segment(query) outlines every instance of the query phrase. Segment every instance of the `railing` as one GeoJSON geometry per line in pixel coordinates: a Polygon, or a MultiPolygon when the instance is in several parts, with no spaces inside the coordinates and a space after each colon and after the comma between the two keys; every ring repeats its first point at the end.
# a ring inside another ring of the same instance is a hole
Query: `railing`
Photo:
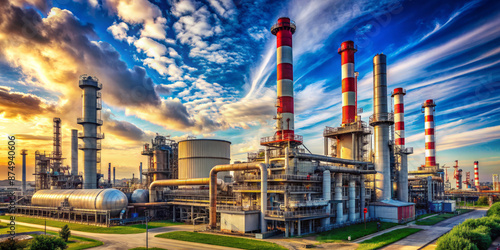
{"type": "Polygon", "coordinates": [[[271,31],[273,34],[277,34],[276,33],[274,30],[280,27],[289,27],[294,30],[296,29],[296,25],[294,21],[290,20],[290,22],[278,22],[274,24],[271,28],[271,31]]]}
{"type": "Polygon", "coordinates": [[[99,82],[98,78],[96,77],[85,75],[81,75],[79,81],[79,86],[91,86],[99,88],[97,89],[102,89],[102,84],[100,83],[99,82]]]}
{"type": "MultiPolygon", "coordinates": [[[[291,192],[322,192],[321,187],[315,187],[295,186],[274,185],[268,185],[267,190],[270,191],[281,191],[286,192],[284,191],[291,192]]],[[[242,186],[235,185],[234,187],[233,185],[233,190],[251,190],[256,191],[261,190],[261,187],[256,185],[240,185],[242,186]]]]}
{"type": "Polygon", "coordinates": [[[96,143],[95,147],[93,147],[83,144],[78,144],[78,149],[94,149],[101,150],[101,145],[100,143],[96,143]]]}
{"type": "Polygon", "coordinates": [[[300,217],[309,216],[328,215],[328,213],[323,209],[307,210],[301,211],[289,211],[275,210],[271,210],[274,208],[268,208],[268,210],[266,210],[266,216],[275,217],[295,217],[302,216],[300,217]]]}
{"type": "MultiPolygon", "coordinates": [[[[278,174],[268,175],[268,180],[277,180],[275,179],[284,180],[303,180],[318,181],[322,181],[323,178],[320,176],[315,176],[295,175],[286,175],[278,174]]],[[[259,180],[261,179],[261,175],[248,175],[243,179],[252,180],[259,180]]]]}
{"type": "Polygon", "coordinates": [[[260,210],[260,206],[258,205],[240,206],[219,205],[218,205],[217,207],[217,211],[258,211],[260,210]]]}
{"type": "MultiPolygon", "coordinates": [[[[104,139],[105,137],[104,133],[96,133],[95,138],[100,139],[104,139]]],[[[78,138],[89,137],[94,138],[90,136],[85,136],[83,132],[78,132],[78,138]]]]}
{"type": "Polygon", "coordinates": [[[330,134],[334,134],[343,132],[360,131],[361,131],[366,134],[371,133],[371,129],[367,126],[365,122],[361,121],[357,121],[346,125],[344,125],[341,127],[334,127],[336,128],[326,126],[323,135],[326,136],[330,134]]]}
{"type": "Polygon", "coordinates": [[[81,118],[77,118],[77,122],[78,124],[83,123],[95,123],[99,125],[103,125],[103,121],[101,119],[81,118]]]}
{"type": "Polygon", "coordinates": [[[288,135],[284,135],[278,136],[278,135],[266,137],[261,138],[260,143],[266,143],[278,141],[297,141],[301,142],[303,141],[303,137],[301,135],[293,134],[294,135],[286,134],[288,135]]]}
{"type": "Polygon", "coordinates": [[[378,114],[374,114],[370,116],[369,120],[370,124],[374,123],[383,122],[394,122],[394,114],[392,113],[380,113],[378,114]]]}
{"type": "Polygon", "coordinates": [[[329,202],[327,200],[323,199],[316,199],[314,200],[306,201],[290,200],[289,203],[289,207],[303,207],[320,206],[324,206],[328,205],[329,202]]]}

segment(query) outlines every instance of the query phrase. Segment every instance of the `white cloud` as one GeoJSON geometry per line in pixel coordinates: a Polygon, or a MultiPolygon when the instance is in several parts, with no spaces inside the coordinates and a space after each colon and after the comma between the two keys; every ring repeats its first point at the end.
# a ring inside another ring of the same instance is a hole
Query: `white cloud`
{"type": "Polygon", "coordinates": [[[115,22],[109,27],[108,27],[107,31],[111,33],[115,39],[119,40],[120,41],[125,41],[130,44],[134,42],[135,40],[135,38],[131,36],[128,36],[127,31],[128,33],[129,28],[127,24],[125,22],[121,22],[119,23],[115,22]]]}
{"type": "Polygon", "coordinates": [[[166,29],[167,19],[163,17],[159,17],[154,20],[150,19],[146,20],[144,24],[144,28],[141,31],[141,37],[148,37],[160,40],[165,40],[166,38],[166,29]]]}

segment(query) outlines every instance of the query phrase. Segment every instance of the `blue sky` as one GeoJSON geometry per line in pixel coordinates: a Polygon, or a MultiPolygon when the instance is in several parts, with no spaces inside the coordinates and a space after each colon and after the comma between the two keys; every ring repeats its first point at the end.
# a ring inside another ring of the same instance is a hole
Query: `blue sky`
{"type": "Polygon", "coordinates": [[[269,29],[279,16],[288,16],[297,23],[297,30],[293,38],[296,133],[304,136],[304,143],[313,152],[322,154],[322,132],[325,126],[339,126],[341,117],[341,66],[337,49],[344,40],[353,40],[358,47],[355,70],[360,73],[358,83],[358,105],[363,108],[362,120],[367,120],[372,111],[372,57],[378,53],[387,54],[389,91],[397,87],[406,88],[405,105],[407,146],[413,147],[415,152],[409,159],[410,170],[424,163],[424,123],[420,105],[426,99],[434,99],[437,104],[436,110],[437,162],[450,166],[458,159],[464,171],[472,171],[473,162],[479,160],[481,182],[491,180],[491,174],[500,172],[500,1],[345,1],[327,0],[265,1],[199,0],[181,1],[53,0],[15,0],[1,5],[4,19],[0,19],[0,90],[5,100],[0,105],[2,131],[6,134],[21,134],[20,143],[26,147],[50,151],[51,117],[62,117],[64,129],[78,128],[76,119],[81,113],[80,91],[77,86],[77,76],[85,73],[95,75],[102,81],[106,139],[103,143],[103,163],[111,162],[124,170],[117,176],[128,176],[130,171],[136,171],[139,162],[146,159],[139,155],[140,145],[158,133],[181,139],[189,135],[207,138],[219,138],[232,141],[232,160],[245,160],[247,152],[259,150],[259,138],[273,134],[276,91],[276,41],[269,29]],[[15,29],[16,17],[21,25],[15,29]]]}

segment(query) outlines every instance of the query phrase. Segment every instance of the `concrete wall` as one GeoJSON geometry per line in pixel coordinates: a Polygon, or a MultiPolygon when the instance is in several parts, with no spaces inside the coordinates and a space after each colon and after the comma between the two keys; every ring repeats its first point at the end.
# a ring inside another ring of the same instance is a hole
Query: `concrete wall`
{"type": "Polygon", "coordinates": [[[253,231],[260,230],[260,215],[259,211],[233,211],[229,212],[221,212],[221,231],[226,232],[233,232],[244,233],[253,231]]]}

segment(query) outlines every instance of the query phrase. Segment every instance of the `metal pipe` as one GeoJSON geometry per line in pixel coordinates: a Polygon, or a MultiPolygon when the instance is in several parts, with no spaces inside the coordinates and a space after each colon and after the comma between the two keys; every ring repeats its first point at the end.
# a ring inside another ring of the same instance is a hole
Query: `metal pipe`
{"type": "MultiPolygon", "coordinates": [[[[331,174],[329,170],[324,170],[323,173],[323,199],[328,202],[328,204],[325,209],[328,215],[330,214],[331,210],[330,199],[331,201],[331,174]]],[[[322,227],[330,225],[330,217],[328,216],[321,221],[322,227]]]]}
{"type": "Polygon", "coordinates": [[[22,151],[21,149],[22,161],[22,188],[21,192],[23,196],[26,195],[26,160],[27,150],[23,149],[22,151]]]}
{"type": "Polygon", "coordinates": [[[338,224],[342,224],[343,222],[343,205],[342,182],[342,173],[335,173],[335,195],[334,199],[339,203],[337,203],[336,212],[336,218],[337,216],[336,223],[338,224]]]}
{"type": "Polygon", "coordinates": [[[78,130],[74,129],[72,129],[71,132],[72,132],[71,139],[71,175],[76,176],[78,175],[78,130]]]}
{"type": "Polygon", "coordinates": [[[373,89],[374,93],[373,100],[374,113],[370,119],[370,124],[374,127],[375,155],[374,159],[376,174],[375,182],[376,194],[377,200],[386,200],[391,199],[390,154],[389,156],[389,128],[391,121],[387,106],[387,89],[386,66],[386,56],[383,54],[377,54],[373,59],[373,89]]]}
{"type": "Polygon", "coordinates": [[[351,178],[349,181],[349,190],[348,188],[349,196],[349,211],[348,218],[349,216],[349,221],[353,222],[356,221],[355,214],[355,196],[356,198],[355,191],[355,180],[351,178]]]}
{"type": "Polygon", "coordinates": [[[111,182],[111,163],[109,163],[108,168],[108,184],[112,183],[111,182]]]}
{"type": "Polygon", "coordinates": [[[212,229],[215,229],[217,225],[216,210],[217,192],[216,181],[218,172],[230,171],[253,170],[260,170],[261,174],[261,216],[260,220],[261,226],[261,232],[263,233],[267,231],[267,227],[265,219],[265,215],[267,206],[267,165],[260,163],[242,163],[238,164],[216,165],[210,172],[210,217],[209,215],[210,224],[209,224],[212,229]]]}
{"type": "Polygon", "coordinates": [[[324,155],[327,156],[328,156],[328,141],[329,141],[328,137],[324,137],[324,155]]]}
{"type": "Polygon", "coordinates": [[[301,159],[315,160],[320,161],[327,162],[344,164],[349,165],[359,165],[366,166],[364,165],[369,165],[373,164],[369,162],[358,161],[346,159],[330,157],[328,156],[312,154],[298,153],[295,154],[291,156],[294,157],[301,159]]]}
{"type": "Polygon", "coordinates": [[[428,198],[427,196],[429,202],[432,202],[433,201],[433,197],[432,193],[433,195],[432,184],[432,176],[428,176],[427,179],[427,194],[428,198]]]}
{"type": "Polygon", "coordinates": [[[366,178],[364,175],[361,175],[360,178],[360,218],[363,218],[364,211],[366,198],[365,182],[366,178]]]}
{"type": "Polygon", "coordinates": [[[287,145],[285,148],[285,171],[288,171],[289,167],[289,148],[287,145]]]}
{"type": "Polygon", "coordinates": [[[140,184],[142,185],[143,174],[141,173],[143,173],[142,170],[142,162],[140,162],[139,170],[140,174],[140,184]]]}
{"type": "Polygon", "coordinates": [[[116,170],[114,166],[113,169],[113,187],[117,186],[116,185],[115,178],[116,170]]]}
{"type": "MultiPolygon", "coordinates": [[[[202,185],[209,185],[210,183],[210,178],[195,178],[191,179],[173,179],[157,180],[152,182],[149,187],[149,198],[150,202],[154,202],[157,200],[156,197],[156,192],[154,188],[162,186],[175,186],[202,185]]],[[[221,184],[222,184],[221,180],[217,181],[221,184]]]]}

